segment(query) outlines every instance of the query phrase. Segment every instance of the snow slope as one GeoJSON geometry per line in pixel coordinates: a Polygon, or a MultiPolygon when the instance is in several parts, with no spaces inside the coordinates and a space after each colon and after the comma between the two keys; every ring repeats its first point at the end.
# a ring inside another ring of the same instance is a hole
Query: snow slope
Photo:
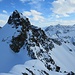
{"type": "Polygon", "coordinates": [[[0,36],[0,72],[8,72],[14,65],[18,64],[22,64],[26,61],[31,59],[28,55],[27,50],[22,48],[22,50],[18,53],[17,54],[12,51],[9,46],[11,38],[14,34],[14,32],[16,36],[17,36],[18,33],[15,33],[16,32],[16,29],[12,29],[12,27],[11,26],[7,24],[8,25],[4,25],[6,26],[2,28],[0,32],[0,34],[3,34],[1,35],[0,36]],[[6,67],[7,67],[7,68],[6,69],[6,67]]]}
{"type": "Polygon", "coordinates": [[[55,48],[52,49],[52,52],[50,52],[52,57],[58,66],[59,65],[61,67],[61,71],[64,72],[64,71],[68,72],[72,71],[75,72],[75,59],[74,61],[75,57],[75,43],[74,45],[75,39],[75,34],[74,36],[75,32],[75,26],[67,26],[58,25],[54,26],[50,26],[46,28],[45,27],[45,32],[47,35],[49,37],[53,39],[55,39],[61,42],[63,44],[59,46],[60,45],[54,44],[55,48]]]}
{"type": "Polygon", "coordinates": [[[68,72],[72,71],[75,72],[75,59],[74,61],[75,57],[75,46],[71,45],[73,44],[68,44],[62,43],[62,46],[55,45],[55,48],[52,50],[51,55],[54,60],[55,60],[56,64],[60,66],[61,67],[61,71],[64,72],[64,71],[68,72]],[[71,48],[72,51],[70,51],[71,48]],[[67,45],[68,45],[68,46],[67,47],[67,45]]]}
{"type": "Polygon", "coordinates": [[[48,70],[40,60],[29,60],[31,61],[27,61],[24,65],[17,65],[13,67],[9,73],[1,73],[0,75],[22,75],[24,74],[27,75],[25,74],[30,75],[63,75],[63,73],[53,72],[48,70]]]}

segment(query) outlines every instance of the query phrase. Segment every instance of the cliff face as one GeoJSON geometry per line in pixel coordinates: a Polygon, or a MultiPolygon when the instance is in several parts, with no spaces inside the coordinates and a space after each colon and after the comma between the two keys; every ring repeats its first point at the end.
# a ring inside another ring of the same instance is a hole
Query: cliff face
{"type": "Polygon", "coordinates": [[[15,10],[11,16],[9,17],[8,24],[9,24],[13,27],[11,28],[16,28],[16,29],[20,27],[20,29],[16,31],[19,32],[19,35],[15,36],[17,37],[13,36],[12,37],[10,46],[13,51],[15,52],[19,52],[22,46],[25,44],[26,47],[27,45],[27,49],[30,51],[33,51],[29,49],[32,47],[36,48],[34,47],[36,46],[40,48],[40,45],[44,48],[46,52],[47,52],[53,48],[54,46],[50,38],[47,37],[44,31],[40,28],[34,26],[30,24],[29,19],[25,17],[23,17],[23,15],[16,10],[15,10]]]}
{"type": "Polygon", "coordinates": [[[43,61],[45,61],[45,63],[46,67],[50,69],[50,65],[49,67],[48,64],[46,64],[48,60],[48,63],[50,63],[54,65],[55,63],[49,54],[49,50],[50,52],[54,47],[53,43],[51,39],[47,37],[45,33],[42,29],[35,26],[31,25],[28,19],[29,18],[23,17],[23,15],[19,13],[17,12],[19,11],[14,11],[12,15],[9,17],[8,24],[9,24],[13,27],[17,29],[19,26],[20,28],[20,30],[18,30],[19,34],[15,37],[16,36],[12,36],[10,47],[14,52],[20,52],[20,50],[22,47],[27,49],[28,53],[29,56],[33,59],[39,59],[43,61]],[[45,57],[45,54],[47,54],[47,57],[45,57]]]}

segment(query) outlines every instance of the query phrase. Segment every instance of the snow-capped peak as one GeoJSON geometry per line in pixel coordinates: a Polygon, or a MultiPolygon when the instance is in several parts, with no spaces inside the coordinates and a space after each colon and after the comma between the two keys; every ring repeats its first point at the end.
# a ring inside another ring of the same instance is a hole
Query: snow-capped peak
{"type": "Polygon", "coordinates": [[[15,25],[16,28],[18,28],[18,26],[26,25],[30,25],[29,19],[24,16],[22,16],[24,15],[16,10],[14,11],[13,12],[11,16],[10,16],[8,20],[8,24],[15,25]]]}

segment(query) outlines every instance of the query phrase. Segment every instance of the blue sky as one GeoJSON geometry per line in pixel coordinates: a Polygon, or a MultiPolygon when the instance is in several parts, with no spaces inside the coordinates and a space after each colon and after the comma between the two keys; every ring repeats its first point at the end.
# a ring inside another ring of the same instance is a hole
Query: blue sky
{"type": "Polygon", "coordinates": [[[23,13],[24,16],[28,17],[31,22],[31,24],[35,25],[39,27],[43,27],[51,25],[55,25],[59,24],[66,25],[74,25],[75,23],[75,0],[0,0],[0,26],[4,26],[6,23],[9,17],[12,13],[14,10],[18,10],[19,12],[23,13]]]}

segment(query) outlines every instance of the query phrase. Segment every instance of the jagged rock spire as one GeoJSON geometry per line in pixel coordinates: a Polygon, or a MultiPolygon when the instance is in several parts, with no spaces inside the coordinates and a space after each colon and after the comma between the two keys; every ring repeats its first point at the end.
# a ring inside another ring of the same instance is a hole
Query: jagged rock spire
{"type": "Polygon", "coordinates": [[[24,14],[20,13],[16,10],[14,11],[13,12],[11,16],[10,16],[8,20],[8,24],[15,25],[15,27],[19,26],[20,24],[22,26],[27,25],[31,25],[29,21],[29,19],[22,15],[24,14]]]}

